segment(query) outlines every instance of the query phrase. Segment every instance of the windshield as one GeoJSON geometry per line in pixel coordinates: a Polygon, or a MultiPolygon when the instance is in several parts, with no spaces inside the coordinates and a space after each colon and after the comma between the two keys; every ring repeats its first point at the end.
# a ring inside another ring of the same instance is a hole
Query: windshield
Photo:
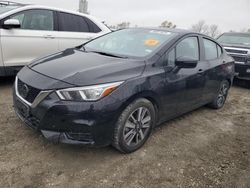
{"type": "Polygon", "coordinates": [[[218,38],[218,40],[220,43],[233,44],[246,45],[250,45],[250,34],[225,34],[218,38]]]}
{"type": "Polygon", "coordinates": [[[4,5],[0,5],[0,14],[2,14],[15,9],[18,8],[19,8],[19,6],[15,6],[9,5],[8,6],[4,5]]]}
{"type": "Polygon", "coordinates": [[[164,44],[174,38],[178,34],[167,31],[154,30],[136,29],[125,29],[123,30],[117,31],[96,39],[86,44],[84,47],[86,51],[90,51],[107,53],[116,55],[125,56],[140,57],[144,57],[154,52],[164,44]]]}

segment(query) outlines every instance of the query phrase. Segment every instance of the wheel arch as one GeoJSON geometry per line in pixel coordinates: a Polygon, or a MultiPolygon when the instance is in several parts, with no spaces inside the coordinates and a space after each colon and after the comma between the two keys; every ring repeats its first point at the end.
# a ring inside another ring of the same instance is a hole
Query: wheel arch
{"type": "Polygon", "coordinates": [[[151,91],[144,91],[133,95],[126,100],[123,104],[120,109],[121,112],[130,104],[134,101],[140,98],[144,98],[148,100],[153,104],[156,114],[156,124],[159,118],[159,112],[161,108],[160,103],[159,96],[155,93],[151,91]]]}

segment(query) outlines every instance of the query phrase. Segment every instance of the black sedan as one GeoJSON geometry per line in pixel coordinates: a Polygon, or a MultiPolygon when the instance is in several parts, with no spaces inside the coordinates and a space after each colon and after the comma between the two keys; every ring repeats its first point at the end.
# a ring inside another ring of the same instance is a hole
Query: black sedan
{"type": "Polygon", "coordinates": [[[129,153],[139,149],[149,137],[154,127],[166,121],[198,108],[204,105],[208,105],[215,109],[222,108],[226,100],[234,75],[234,61],[217,42],[207,36],[182,30],[169,30],[149,28],[137,28],[117,31],[98,38],[78,47],[61,52],[35,61],[21,70],[17,75],[13,94],[15,110],[19,118],[30,127],[39,131],[48,139],[55,142],[101,146],[112,145],[122,152],[129,153]]]}

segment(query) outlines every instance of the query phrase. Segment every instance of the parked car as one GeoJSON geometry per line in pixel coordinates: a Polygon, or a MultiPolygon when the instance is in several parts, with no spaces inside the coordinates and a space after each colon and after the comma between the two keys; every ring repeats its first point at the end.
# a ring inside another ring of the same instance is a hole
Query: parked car
{"type": "Polygon", "coordinates": [[[208,36],[181,30],[169,30],[149,28],[136,28],[117,31],[93,40],[81,46],[63,51],[36,61],[22,69],[17,75],[14,90],[14,101],[16,114],[29,126],[40,131],[47,139],[57,142],[73,144],[83,144],[101,146],[112,145],[122,152],[129,153],[139,149],[148,139],[153,128],[163,122],[208,104],[213,108],[217,109],[222,108],[226,100],[234,75],[234,60],[223,49],[218,43],[208,36]]]}
{"type": "Polygon", "coordinates": [[[27,5],[15,3],[0,1],[0,47],[1,51],[0,56],[0,76],[13,75],[22,67],[37,58],[64,50],[64,49],[76,46],[95,38],[111,31],[101,22],[92,16],[55,8],[35,5],[27,5]]]}
{"type": "Polygon", "coordinates": [[[231,55],[235,60],[235,66],[236,76],[238,79],[249,80],[250,80],[250,33],[239,33],[232,32],[228,33],[225,33],[221,35],[218,39],[218,40],[223,46],[229,55],[231,55]]]}

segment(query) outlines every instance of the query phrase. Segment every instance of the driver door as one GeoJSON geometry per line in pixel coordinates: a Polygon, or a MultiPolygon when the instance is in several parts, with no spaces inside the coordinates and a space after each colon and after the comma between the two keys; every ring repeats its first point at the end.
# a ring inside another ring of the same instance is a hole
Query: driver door
{"type": "MultiPolygon", "coordinates": [[[[166,88],[175,88],[175,92],[174,94],[175,98],[173,101],[176,102],[172,104],[172,108],[176,109],[175,111],[175,115],[182,114],[198,107],[202,104],[202,99],[206,81],[204,72],[206,68],[206,64],[200,60],[200,55],[201,53],[198,36],[189,36],[181,41],[174,47],[168,52],[167,57],[166,81],[167,85],[166,88]],[[193,68],[183,68],[176,66],[176,60],[180,57],[188,57],[186,58],[197,60],[197,65],[193,68]]],[[[168,108],[168,106],[165,107],[168,108]]]]}

